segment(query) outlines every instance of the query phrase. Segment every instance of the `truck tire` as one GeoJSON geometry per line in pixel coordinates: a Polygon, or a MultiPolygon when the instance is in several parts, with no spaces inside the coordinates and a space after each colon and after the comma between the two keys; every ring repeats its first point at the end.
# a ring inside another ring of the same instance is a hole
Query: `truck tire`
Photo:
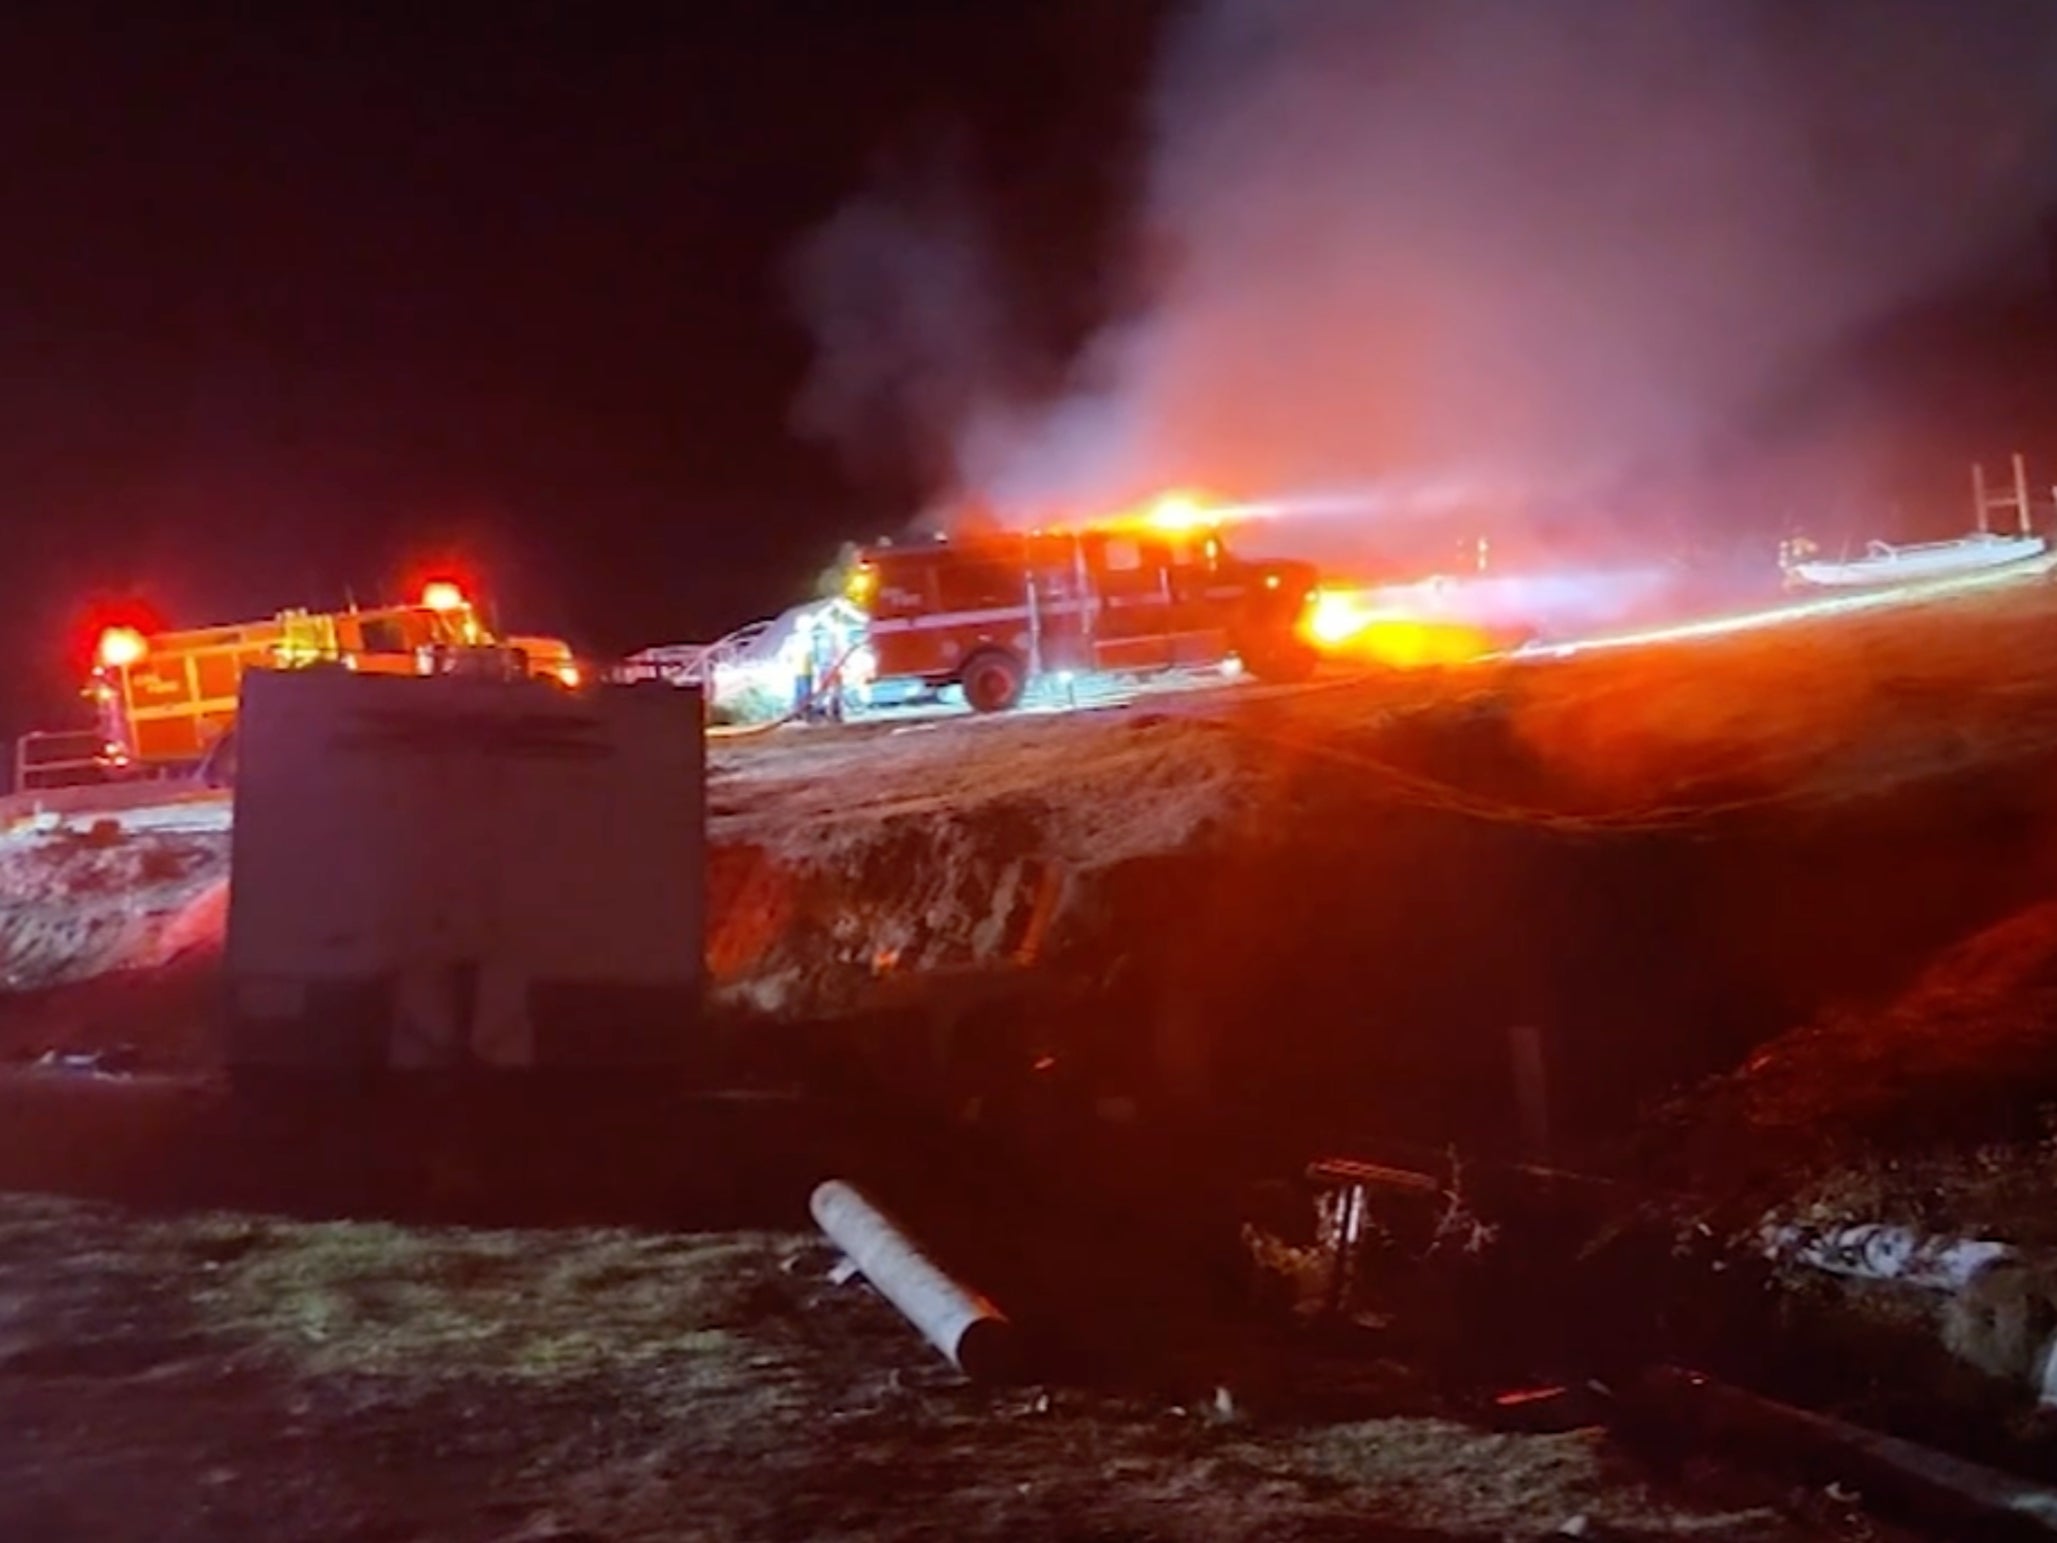
{"type": "Polygon", "coordinates": [[[1239,655],[1252,675],[1266,682],[1290,684],[1306,681],[1313,675],[1318,663],[1318,654],[1314,648],[1294,638],[1254,644],[1239,650],[1239,655]]]}
{"type": "Polygon", "coordinates": [[[960,673],[960,681],[967,704],[978,714],[1007,711],[1019,703],[1025,686],[1026,672],[1020,661],[1007,651],[999,649],[987,649],[974,654],[960,673]]]}

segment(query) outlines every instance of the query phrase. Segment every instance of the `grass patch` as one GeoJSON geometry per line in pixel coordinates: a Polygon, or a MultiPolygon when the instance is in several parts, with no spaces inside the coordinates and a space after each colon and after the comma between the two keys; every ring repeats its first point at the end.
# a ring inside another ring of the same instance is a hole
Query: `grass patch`
{"type": "Polygon", "coordinates": [[[208,1326],[282,1350],[310,1370],[430,1379],[451,1376],[557,1381],[662,1363],[726,1362],[747,1358],[748,1328],[778,1306],[749,1286],[775,1267],[784,1244],[767,1236],[659,1237],[604,1229],[546,1233],[404,1228],[378,1223],[280,1224],[220,1218],[181,1222],[183,1246],[209,1263],[193,1302],[208,1326]]]}

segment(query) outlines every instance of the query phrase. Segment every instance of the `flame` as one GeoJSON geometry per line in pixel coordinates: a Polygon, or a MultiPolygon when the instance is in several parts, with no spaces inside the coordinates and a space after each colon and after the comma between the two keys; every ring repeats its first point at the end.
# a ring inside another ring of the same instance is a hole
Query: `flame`
{"type": "Polygon", "coordinates": [[[1410,669],[1475,661],[1495,651],[1493,641],[1479,629],[1458,621],[1403,613],[1378,605],[1367,592],[1323,588],[1317,591],[1299,626],[1303,638],[1322,653],[1397,668],[1410,669]]]}

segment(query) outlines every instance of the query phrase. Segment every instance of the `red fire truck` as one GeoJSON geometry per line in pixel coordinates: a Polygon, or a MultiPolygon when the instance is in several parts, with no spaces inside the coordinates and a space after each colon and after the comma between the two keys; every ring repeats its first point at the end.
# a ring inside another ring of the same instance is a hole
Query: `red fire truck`
{"type": "Polygon", "coordinates": [[[1032,679],[1062,672],[1141,673],[1222,665],[1233,658],[1264,679],[1304,679],[1317,657],[1299,629],[1316,593],[1316,573],[1308,563],[1245,561],[1229,554],[1217,530],[1114,529],[983,535],[967,540],[877,546],[862,552],[849,581],[849,597],[866,611],[871,678],[935,689],[958,685],[973,710],[995,713],[1016,705],[1032,679]]]}

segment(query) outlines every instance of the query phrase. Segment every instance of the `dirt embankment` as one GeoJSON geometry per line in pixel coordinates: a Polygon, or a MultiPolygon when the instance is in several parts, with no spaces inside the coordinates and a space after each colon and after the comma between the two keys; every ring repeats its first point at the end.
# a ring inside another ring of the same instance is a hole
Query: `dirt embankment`
{"type": "Polygon", "coordinates": [[[2057,678],[2039,664],[2057,630],[2039,597],[1999,609],[1938,609],[1680,648],[1219,698],[1190,706],[1011,724],[950,723],[905,736],[853,730],[788,752],[773,743],[717,763],[712,965],[728,998],[774,1016],[833,1016],[911,997],[969,971],[1089,981],[1097,992],[1068,1027],[1127,1067],[1278,1114],[1306,1141],[1375,1134],[1506,1143],[1515,1133],[1509,1031],[1535,1025],[1544,1042],[1551,1119],[1560,1135],[1628,1123],[1640,1103],[1837,1004],[1881,1000],[1955,940],[2053,891],[2046,780],[2057,758],[2057,678]]]}
{"type": "MultiPolygon", "coordinates": [[[[1318,1149],[1455,1141],[1468,1158],[1549,1138],[1567,1162],[1681,1080],[1738,1067],[1666,1126],[1640,1177],[1733,1186],[1756,1214],[1800,1185],[1871,1175],[1877,1220],[1910,1216],[1942,1164],[1972,1175],[1995,1131],[2036,1152],[2034,1111],[2057,1095],[2047,1029],[2057,1008],[2050,788],[2057,752],[2057,618],[2039,605],[1921,613],[1841,628],[1551,664],[1215,696],[1066,718],[793,732],[719,747],[712,761],[709,959],[719,995],[756,1023],[810,1021],[833,1035],[918,1031],[956,1001],[982,1045],[966,1080],[1082,1070],[1084,1091],[1210,1108],[1207,1144],[1277,1174],[1318,1149]],[[1542,1131],[1521,1119],[1511,1032],[1529,1026],[1543,1047],[1542,1131]]],[[[693,1262],[668,1257],[646,1283],[634,1242],[602,1237],[532,1250],[513,1240],[291,1227],[227,1239],[216,1225],[101,1244],[111,1258],[192,1249],[193,1302],[229,1315],[201,1326],[173,1313],[164,1347],[96,1348],[105,1377],[67,1362],[63,1326],[27,1347],[25,1414],[90,1437],[0,1457],[58,1479],[17,1493],[23,1518],[82,1503],[108,1447],[161,1453],[162,1409],[137,1426],[130,1398],[189,1397],[231,1365],[254,1391],[227,1413],[252,1432],[295,1410],[286,1504],[329,1526],[339,1498],[377,1524],[392,1508],[386,1458],[450,1424],[506,1402],[503,1372],[588,1373],[617,1313],[621,1376],[551,1385],[552,1405],[473,1472],[552,1518],[632,1537],[713,1494],[741,1529],[905,1534],[877,1497],[886,1468],[904,1485],[909,1448],[981,1477],[951,1525],[971,1536],[1101,1516],[1120,1464],[1134,1526],[1158,1526],[1167,1492],[1205,1503],[1193,1530],[1243,1533],[1263,1515],[1355,1532],[1369,1515],[1471,1535],[1513,1526],[1501,1510],[1415,1508],[1394,1494],[1440,1463],[1470,1505],[1520,1459],[1598,1461],[1576,1443],[1482,1441],[1428,1411],[1262,1443],[1194,1418],[1082,1405],[925,1405],[919,1349],[897,1324],[816,1318],[815,1286],[789,1288],[784,1243],[751,1255],[744,1316],[722,1307],[665,1352],[682,1397],[647,1417],[666,1436],[595,1454],[590,1413],[649,1391],[642,1298],[693,1262]],[[749,1421],[749,1442],[694,1446],[711,1407],[848,1355],[852,1369],[749,1421]],[[731,1494],[718,1477],[768,1452],[829,1474],[787,1506],[757,1482],[731,1494]],[[359,1453],[377,1482],[333,1496],[336,1450],[359,1453]],[[502,1283],[538,1310],[464,1318],[502,1283]],[[447,1351],[449,1387],[399,1384],[447,1351]],[[884,1383],[870,1361],[884,1342],[908,1352],[884,1383]],[[1090,1480],[1044,1495],[1086,1449],[1090,1480]],[[590,1277],[540,1280],[583,1248],[590,1277]],[[1167,1440],[1206,1462],[1152,1465],[1167,1440]]],[[[670,1109],[636,1132],[595,1117],[578,1139],[542,1140],[526,1117],[477,1139],[416,1117],[324,1134],[283,1110],[252,1132],[218,1095],[91,1083],[91,1115],[36,1103],[23,1077],[7,1113],[18,1171],[60,1185],[164,1201],[198,1192],[254,1208],[319,1194],[322,1175],[368,1173],[420,1205],[499,1192],[518,1157],[564,1216],[591,1218],[607,1176],[634,1175],[620,1210],[676,1200],[644,1155],[665,1152],[685,1184],[769,1179],[723,1125],[686,1151],[670,1109]]],[[[0,897],[0,966],[39,987],[0,1004],[0,1048],[126,1043],[157,1021],[163,1060],[205,1061],[226,840],[10,844],[0,897]]],[[[2022,1188],[1941,1188],[1958,1219],[2013,1221],[2033,1240],[2044,1188],[2022,1188]]],[[[1533,1256],[1506,1254],[1504,1292],[1463,1322],[1540,1317],[1533,1256]]],[[[184,1497],[192,1472],[230,1465],[201,1425],[150,1480],[184,1497]]],[[[13,1235],[52,1262],[90,1230],[69,1212],[13,1235]]],[[[501,1537],[514,1515],[452,1520],[451,1536],[501,1537]]],[[[963,1210],[1013,1235],[1005,1193],[963,1210]]],[[[1179,1167],[1162,1193],[1195,1192],[1212,1176],[1179,1167]]],[[[418,1482],[447,1496],[447,1453],[418,1482]]],[[[785,1163],[805,1143],[780,1127],[785,1163]]]]}
{"type": "Polygon", "coordinates": [[[48,835],[17,835],[0,843],[0,990],[28,992],[122,970],[156,967],[193,948],[207,948],[219,942],[225,911],[228,853],[227,835],[124,833],[117,828],[63,829],[48,835]]]}
{"type": "MultiPolygon", "coordinates": [[[[1640,1100],[1736,1062],[1754,1046],[1837,1005],[1885,1001],[1947,945],[2053,893],[2048,781],[2057,759],[2057,611],[2034,593],[1547,663],[1165,697],[1110,712],[781,733],[716,745],[711,758],[708,958],[719,1001],[748,1019],[824,1023],[1013,991],[1112,1092],[1168,1091],[1276,1114],[1295,1140],[1348,1142],[1364,1132],[1508,1144],[1515,1136],[1510,1032],[1530,1027],[1541,1038],[1551,1136],[1628,1122],[1640,1100]]],[[[0,849],[0,970],[13,978],[0,1025],[13,1052],[137,1035],[152,1001],[193,1002],[209,977],[225,899],[226,837],[132,836],[101,847],[83,838],[15,838],[0,849]]],[[[205,1055],[205,1035],[165,1034],[162,1061],[205,1055]]]]}
{"type": "Polygon", "coordinates": [[[208,1064],[215,1058],[214,1000],[227,908],[229,855],[227,833],[127,833],[105,828],[12,835],[0,841],[0,1060],[31,1058],[49,1052],[116,1053],[134,1063],[174,1066],[208,1064]]]}
{"type": "Polygon", "coordinates": [[[1725,1197],[1739,1213],[1773,1202],[1823,1221],[1887,1223],[1963,1236],[2003,1236],[2029,1247],[2057,1248],[2057,1221],[2048,1214],[2047,1195],[2057,1172],[2057,901],[2036,903],[1940,952],[1907,989],[1883,1005],[1839,1008],[1764,1045],[1734,1070],[1671,1105],[1651,1135],[1675,1182],[1707,1195],[1725,1197]]]}

